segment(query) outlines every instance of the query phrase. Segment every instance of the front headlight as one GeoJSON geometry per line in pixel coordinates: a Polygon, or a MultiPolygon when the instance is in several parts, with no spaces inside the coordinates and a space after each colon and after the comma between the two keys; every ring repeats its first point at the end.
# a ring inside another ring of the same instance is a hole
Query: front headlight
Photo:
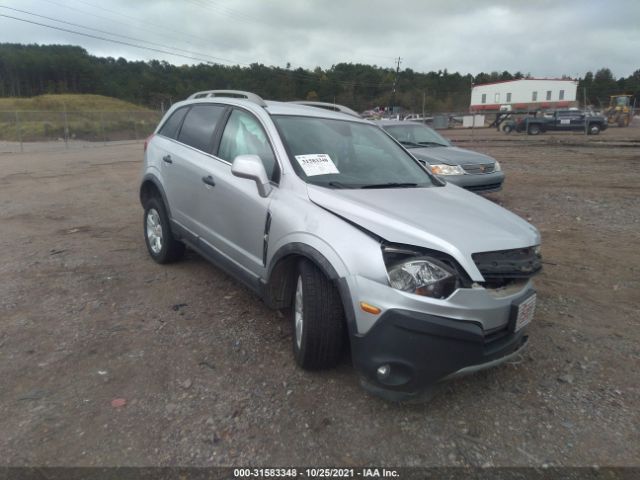
{"type": "Polygon", "coordinates": [[[501,170],[501,166],[500,164],[496,159],[494,169],[495,172],[500,172],[501,170]]]}
{"type": "Polygon", "coordinates": [[[432,164],[431,169],[432,173],[438,175],[463,175],[464,171],[461,167],[456,165],[438,164],[432,164]]]}
{"type": "Polygon", "coordinates": [[[390,283],[393,288],[407,292],[434,298],[442,299],[448,297],[457,288],[458,280],[456,273],[449,267],[442,262],[438,260],[426,257],[413,259],[393,266],[388,269],[388,274],[390,283]]]}

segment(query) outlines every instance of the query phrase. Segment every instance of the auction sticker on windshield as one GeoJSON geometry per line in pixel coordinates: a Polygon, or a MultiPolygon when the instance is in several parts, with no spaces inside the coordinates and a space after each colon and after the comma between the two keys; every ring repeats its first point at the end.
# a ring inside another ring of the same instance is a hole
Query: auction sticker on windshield
{"type": "Polygon", "coordinates": [[[338,174],[339,172],[336,166],[333,162],[328,154],[308,154],[304,155],[296,155],[295,158],[303,170],[306,176],[311,176],[331,174],[338,174]]]}

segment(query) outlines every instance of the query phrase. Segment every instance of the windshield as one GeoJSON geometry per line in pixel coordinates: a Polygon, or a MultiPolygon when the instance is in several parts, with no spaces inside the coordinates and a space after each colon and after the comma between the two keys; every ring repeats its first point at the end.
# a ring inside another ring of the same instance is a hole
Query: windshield
{"type": "Polygon", "coordinates": [[[423,167],[379,128],[370,124],[322,118],[295,116],[273,116],[282,138],[291,156],[291,162],[297,174],[308,183],[333,188],[397,188],[428,187],[439,184],[423,167]]]}
{"type": "Polygon", "coordinates": [[[616,98],[616,102],[617,106],[628,106],[630,103],[630,99],[631,98],[622,96],[616,98]]]}
{"type": "Polygon", "coordinates": [[[397,125],[385,125],[382,127],[401,143],[408,148],[414,148],[428,146],[451,146],[450,142],[441,136],[436,132],[427,126],[415,124],[399,124],[397,125]]]}

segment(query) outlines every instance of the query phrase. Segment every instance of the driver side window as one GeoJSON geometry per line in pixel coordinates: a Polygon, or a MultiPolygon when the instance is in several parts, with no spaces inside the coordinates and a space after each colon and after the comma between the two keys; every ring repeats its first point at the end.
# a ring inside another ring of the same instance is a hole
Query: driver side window
{"type": "Polygon", "coordinates": [[[218,151],[218,157],[231,163],[239,155],[248,154],[252,154],[260,156],[269,179],[275,182],[279,181],[279,171],[272,148],[267,137],[266,133],[259,122],[254,116],[242,110],[234,109],[230,116],[223,133],[218,151]]]}

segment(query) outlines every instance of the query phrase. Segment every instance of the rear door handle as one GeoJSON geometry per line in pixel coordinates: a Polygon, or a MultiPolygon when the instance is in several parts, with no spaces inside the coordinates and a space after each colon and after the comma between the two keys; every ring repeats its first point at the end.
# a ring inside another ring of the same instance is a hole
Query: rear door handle
{"type": "Polygon", "coordinates": [[[171,156],[172,155],[165,155],[162,159],[165,163],[169,163],[169,164],[173,163],[171,156]]]}
{"type": "Polygon", "coordinates": [[[202,177],[202,181],[206,184],[213,187],[214,185],[215,187],[215,182],[212,176],[210,175],[202,177]]]}

